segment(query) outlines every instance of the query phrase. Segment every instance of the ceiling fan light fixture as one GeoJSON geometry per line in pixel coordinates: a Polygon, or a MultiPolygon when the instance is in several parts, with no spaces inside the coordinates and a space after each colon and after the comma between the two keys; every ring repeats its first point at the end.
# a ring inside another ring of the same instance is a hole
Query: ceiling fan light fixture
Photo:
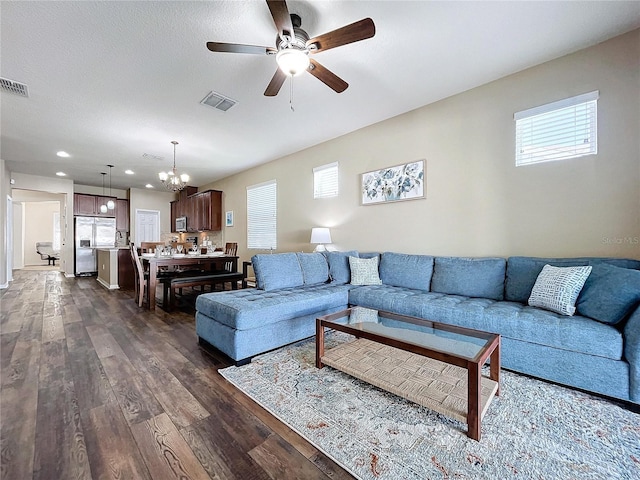
{"type": "Polygon", "coordinates": [[[291,48],[287,48],[279,51],[276,56],[276,61],[279,67],[285,75],[294,76],[299,75],[308,69],[310,62],[307,51],[291,48]]]}

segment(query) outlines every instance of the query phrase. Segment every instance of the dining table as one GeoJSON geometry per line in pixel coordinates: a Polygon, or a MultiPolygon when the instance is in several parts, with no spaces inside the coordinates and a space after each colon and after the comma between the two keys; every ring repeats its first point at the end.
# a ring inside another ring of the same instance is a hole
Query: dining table
{"type": "Polygon", "coordinates": [[[148,292],[150,292],[148,306],[149,310],[155,310],[156,306],[155,292],[158,285],[158,270],[162,267],[166,267],[170,270],[175,270],[175,267],[187,266],[188,267],[199,266],[203,271],[208,272],[222,271],[227,263],[231,261],[231,267],[230,271],[237,272],[238,256],[211,254],[188,253],[189,254],[161,255],[157,256],[154,254],[142,254],[140,258],[142,262],[144,270],[149,272],[147,283],[148,292]]]}

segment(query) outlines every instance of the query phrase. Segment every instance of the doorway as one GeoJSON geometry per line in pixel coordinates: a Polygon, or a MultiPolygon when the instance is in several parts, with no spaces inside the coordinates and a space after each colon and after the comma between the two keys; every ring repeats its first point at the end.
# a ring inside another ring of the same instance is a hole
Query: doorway
{"type": "Polygon", "coordinates": [[[142,242],[160,242],[160,211],[154,210],[148,210],[136,209],[135,214],[135,243],[139,245],[142,242]]]}

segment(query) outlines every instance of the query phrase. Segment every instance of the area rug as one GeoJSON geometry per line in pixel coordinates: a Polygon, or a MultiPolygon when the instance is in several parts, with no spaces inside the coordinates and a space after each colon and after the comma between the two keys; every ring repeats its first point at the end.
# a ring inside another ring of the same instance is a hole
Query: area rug
{"type": "MultiPolygon", "coordinates": [[[[492,401],[483,420],[481,441],[477,442],[466,437],[466,424],[450,419],[328,367],[315,369],[315,344],[311,339],[255,358],[251,364],[219,370],[225,378],[339,464],[358,479],[406,480],[417,479],[640,479],[640,415],[607,400],[503,370],[501,374],[501,395],[492,401]]],[[[326,349],[352,338],[335,331],[325,337],[326,349]]]]}

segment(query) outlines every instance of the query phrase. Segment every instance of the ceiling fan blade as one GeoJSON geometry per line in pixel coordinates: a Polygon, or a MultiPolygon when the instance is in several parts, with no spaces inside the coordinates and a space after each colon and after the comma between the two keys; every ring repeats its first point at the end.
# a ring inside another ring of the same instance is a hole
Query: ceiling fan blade
{"type": "Polygon", "coordinates": [[[279,67],[275,73],[271,80],[264,93],[265,96],[276,96],[281,88],[287,76],[279,67]]]}
{"type": "Polygon", "coordinates": [[[248,54],[256,54],[261,55],[273,53],[277,53],[276,48],[268,47],[251,45],[235,44],[215,42],[207,42],[207,47],[210,51],[215,52],[243,53],[248,54]]]}
{"type": "Polygon", "coordinates": [[[291,19],[285,0],[266,0],[272,16],[276,27],[280,35],[287,35],[293,38],[294,34],[293,25],[291,19]]]}
{"type": "Polygon", "coordinates": [[[369,38],[375,36],[375,26],[372,18],[366,18],[359,21],[324,34],[310,39],[306,42],[306,46],[309,47],[315,44],[316,48],[311,50],[311,52],[319,52],[369,38]]]}
{"type": "Polygon", "coordinates": [[[338,93],[342,92],[348,88],[348,83],[347,83],[339,77],[313,59],[309,59],[312,66],[309,70],[309,74],[310,73],[331,88],[338,93]]]}

